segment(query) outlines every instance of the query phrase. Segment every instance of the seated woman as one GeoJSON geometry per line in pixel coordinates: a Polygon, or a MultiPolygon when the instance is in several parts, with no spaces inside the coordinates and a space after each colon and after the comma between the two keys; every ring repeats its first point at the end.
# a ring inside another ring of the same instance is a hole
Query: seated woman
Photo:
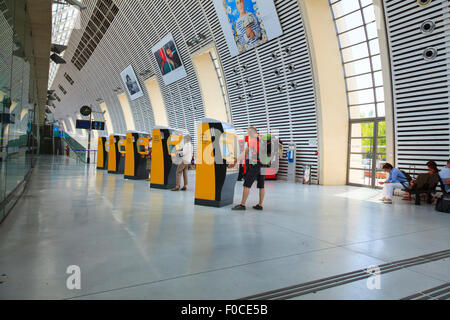
{"type": "Polygon", "coordinates": [[[412,200],[411,194],[414,193],[416,194],[416,203],[420,204],[420,193],[423,192],[428,194],[428,202],[431,203],[430,191],[435,188],[439,181],[439,171],[436,162],[432,161],[428,161],[426,165],[429,171],[426,173],[419,174],[416,179],[411,180],[406,196],[401,199],[404,200],[412,200]]]}

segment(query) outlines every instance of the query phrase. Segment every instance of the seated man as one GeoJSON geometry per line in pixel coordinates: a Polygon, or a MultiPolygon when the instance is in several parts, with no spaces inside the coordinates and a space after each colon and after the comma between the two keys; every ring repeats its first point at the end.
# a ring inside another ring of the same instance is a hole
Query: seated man
{"type": "Polygon", "coordinates": [[[445,190],[448,194],[450,191],[450,158],[447,162],[447,165],[440,171],[439,175],[444,184],[445,190]]]}
{"type": "Polygon", "coordinates": [[[392,203],[392,198],[394,189],[402,189],[408,186],[408,180],[404,174],[398,169],[393,167],[390,163],[386,163],[383,167],[384,171],[389,174],[388,179],[384,182],[380,182],[380,184],[384,184],[383,191],[385,196],[379,200],[386,202],[387,203],[392,203]]]}
{"type": "Polygon", "coordinates": [[[428,172],[424,173],[418,174],[417,178],[409,181],[409,187],[405,189],[407,190],[407,195],[401,200],[412,200],[411,194],[416,194],[416,204],[420,204],[420,193],[426,193],[428,198],[428,203],[432,203],[432,198],[431,193],[439,183],[439,171],[437,165],[435,161],[428,161],[426,165],[428,172]]]}

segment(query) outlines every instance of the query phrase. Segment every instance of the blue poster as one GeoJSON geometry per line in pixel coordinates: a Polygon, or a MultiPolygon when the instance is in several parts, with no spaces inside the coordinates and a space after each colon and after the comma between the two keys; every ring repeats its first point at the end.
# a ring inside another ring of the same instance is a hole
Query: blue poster
{"type": "Polygon", "coordinates": [[[230,52],[231,56],[235,56],[252,49],[283,34],[283,33],[273,0],[213,0],[216,12],[230,52]]]}

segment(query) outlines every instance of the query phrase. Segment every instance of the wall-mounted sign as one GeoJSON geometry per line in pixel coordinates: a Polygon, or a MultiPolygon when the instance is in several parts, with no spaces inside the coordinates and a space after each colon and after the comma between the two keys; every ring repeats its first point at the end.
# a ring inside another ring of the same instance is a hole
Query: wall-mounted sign
{"type": "Polygon", "coordinates": [[[104,130],[105,124],[105,122],[101,121],[92,121],[92,122],[91,126],[92,130],[104,130]]]}
{"type": "Polygon", "coordinates": [[[313,139],[309,139],[308,142],[308,146],[313,147],[317,146],[318,145],[318,141],[317,138],[311,138],[313,139]]]}
{"type": "Polygon", "coordinates": [[[79,129],[90,129],[90,121],[88,120],[81,120],[77,119],[76,122],[76,128],[79,129]]]}
{"type": "Polygon", "coordinates": [[[241,53],[251,49],[283,34],[273,0],[213,0],[216,12],[224,34],[231,56],[235,56],[241,53]]]}
{"type": "Polygon", "coordinates": [[[90,130],[88,129],[97,130],[104,130],[105,122],[101,121],[94,121],[90,122],[89,120],[83,120],[77,119],[76,122],[76,128],[79,129],[85,129],[90,130]]]}
{"type": "Polygon", "coordinates": [[[155,57],[158,68],[160,70],[164,83],[167,85],[187,76],[185,69],[181,60],[181,56],[176,46],[173,38],[171,34],[166,36],[151,49],[155,57]]]}
{"type": "Polygon", "coordinates": [[[131,100],[134,100],[138,98],[143,96],[143,93],[133,69],[131,65],[125,69],[120,73],[121,77],[124,83],[129,96],[131,100]]]}

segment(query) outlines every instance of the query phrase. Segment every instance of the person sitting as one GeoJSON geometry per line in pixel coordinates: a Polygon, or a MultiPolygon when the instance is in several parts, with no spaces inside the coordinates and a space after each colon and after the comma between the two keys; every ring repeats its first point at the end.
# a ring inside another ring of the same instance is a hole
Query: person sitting
{"type": "Polygon", "coordinates": [[[426,173],[419,174],[416,179],[409,181],[409,187],[405,190],[407,190],[407,195],[401,200],[412,200],[411,194],[416,194],[416,204],[420,204],[420,193],[426,193],[428,198],[428,203],[432,203],[432,198],[431,194],[439,182],[439,171],[436,162],[432,161],[428,161],[426,165],[429,171],[426,173]]]}
{"type": "Polygon", "coordinates": [[[384,197],[380,199],[382,201],[386,203],[392,203],[392,198],[394,189],[402,189],[408,185],[408,181],[404,173],[398,169],[393,167],[390,163],[387,163],[382,166],[384,171],[389,174],[388,179],[384,182],[380,182],[380,184],[384,185],[383,188],[384,197]]]}
{"type": "Polygon", "coordinates": [[[440,179],[442,180],[444,186],[445,192],[449,193],[450,191],[450,158],[447,162],[446,166],[439,172],[440,179]]]}

